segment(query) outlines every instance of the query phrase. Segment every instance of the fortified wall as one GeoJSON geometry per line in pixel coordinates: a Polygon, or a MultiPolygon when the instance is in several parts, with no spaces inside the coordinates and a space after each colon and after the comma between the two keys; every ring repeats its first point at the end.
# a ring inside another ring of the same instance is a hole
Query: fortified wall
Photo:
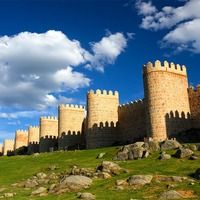
{"type": "Polygon", "coordinates": [[[13,140],[6,139],[4,140],[3,149],[3,155],[9,155],[7,156],[12,155],[14,154],[14,149],[15,141],[13,140]]]}
{"type": "Polygon", "coordinates": [[[144,101],[140,99],[140,100],[135,101],[127,104],[120,105],[118,109],[119,121],[120,136],[120,140],[124,142],[125,143],[130,143],[134,141],[140,141],[144,139],[145,136],[146,138],[146,131],[145,108],[144,101]]]}
{"type": "Polygon", "coordinates": [[[84,127],[83,128],[86,111],[84,107],[84,106],[79,105],[67,104],[65,105],[63,104],[59,106],[58,111],[58,137],[59,135],[58,143],[59,149],[71,149],[78,148],[76,149],[83,148],[83,147],[85,143],[83,135],[83,131],[84,127]]]}
{"type": "MultiPolygon", "coordinates": [[[[156,61],[154,65],[150,62],[146,65],[145,65],[143,69],[144,87],[145,100],[146,120],[147,136],[151,137],[155,140],[161,141],[169,137],[173,136],[173,133],[169,132],[171,128],[171,124],[166,124],[166,116],[171,112],[175,112],[179,113],[179,117],[183,112],[186,117],[190,114],[190,108],[187,87],[188,89],[188,84],[186,68],[185,66],[176,65],[173,63],[164,62],[162,66],[160,61],[156,61]]],[[[184,131],[184,123],[180,121],[177,121],[176,128],[176,132],[184,131]]]]}
{"type": "MultiPolygon", "coordinates": [[[[38,151],[38,148],[33,148],[32,144],[39,145],[39,152],[44,152],[53,151],[59,149],[70,149],[93,148],[125,144],[143,140],[145,138],[150,138],[157,141],[162,141],[168,138],[181,137],[191,138],[195,142],[200,141],[200,109],[200,85],[196,88],[188,87],[187,71],[185,66],[176,65],[172,63],[156,61],[154,64],[150,62],[143,67],[144,93],[144,99],[135,101],[124,105],[119,105],[119,93],[115,92],[103,90],[89,91],[87,95],[87,109],[81,106],[75,105],[60,105],[58,109],[58,119],[55,117],[40,117],[40,127],[29,127],[28,135],[22,131],[16,132],[15,149],[29,144],[28,148],[30,153],[38,151]],[[193,137],[191,131],[194,131],[193,137]]],[[[14,150],[14,140],[4,140],[3,155],[11,154],[14,150]]]]}
{"type": "Polygon", "coordinates": [[[26,130],[17,130],[15,134],[15,145],[14,150],[20,149],[19,148],[24,146],[27,147],[28,145],[28,131],[26,130]]]}
{"type": "Polygon", "coordinates": [[[58,149],[57,139],[58,137],[58,121],[57,117],[51,116],[47,116],[45,117],[41,117],[40,120],[40,140],[39,151],[42,152],[46,152],[58,149]]]}
{"type": "Polygon", "coordinates": [[[196,88],[192,87],[191,86],[188,90],[189,94],[190,110],[191,109],[192,127],[195,128],[200,128],[200,86],[199,84],[196,88]]]}
{"type": "Polygon", "coordinates": [[[40,135],[39,137],[40,133],[40,129],[39,126],[30,126],[28,129],[28,154],[39,152],[39,145],[40,135]]]}

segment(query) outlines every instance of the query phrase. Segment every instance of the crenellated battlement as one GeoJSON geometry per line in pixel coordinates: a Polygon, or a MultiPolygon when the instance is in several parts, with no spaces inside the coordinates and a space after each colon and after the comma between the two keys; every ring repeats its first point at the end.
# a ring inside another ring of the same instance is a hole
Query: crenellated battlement
{"type": "Polygon", "coordinates": [[[71,104],[61,104],[60,106],[59,104],[59,109],[66,109],[79,110],[85,110],[85,107],[83,105],[71,104]]]}
{"type": "Polygon", "coordinates": [[[114,91],[114,92],[110,90],[109,91],[105,90],[104,90],[97,89],[96,91],[92,90],[91,89],[88,93],[88,96],[100,96],[104,97],[102,96],[114,97],[118,97],[119,95],[118,91],[114,91]]]}
{"type": "Polygon", "coordinates": [[[4,143],[7,142],[13,142],[14,144],[14,139],[6,139],[5,138],[4,143]]]}
{"type": "Polygon", "coordinates": [[[154,62],[156,63],[148,62],[145,66],[144,64],[143,71],[144,73],[148,73],[158,71],[162,71],[178,74],[187,76],[187,71],[185,65],[174,64],[173,62],[169,63],[170,62],[164,61],[163,65],[158,59],[157,61],[154,62]]]}
{"type": "Polygon", "coordinates": [[[56,136],[50,135],[47,135],[43,136],[39,139],[44,139],[57,140],[59,138],[56,136]]]}
{"type": "Polygon", "coordinates": [[[59,119],[55,116],[41,116],[40,119],[43,120],[51,120],[54,121],[59,119]]]}
{"type": "Polygon", "coordinates": [[[38,129],[39,127],[40,126],[35,126],[31,125],[30,127],[29,125],[29,129],[32,128],[30,129],[34,128],[32,129],[38,129]]]}
{"type": "Polygon", "coordinates": [[[28,130],[18,129],[17,131],[16,129],[16,134],[28,134],[28,130]]]}
{"type": "Polygon", "coordinates": [[[137,99],[139,100],[136,100],[132,102],[130,102],[126,104],[119,105],[119,109],[122,110],[131,110],[138,107],[139,106],[144,105],[144,101],[141,99],[137,99]]]}

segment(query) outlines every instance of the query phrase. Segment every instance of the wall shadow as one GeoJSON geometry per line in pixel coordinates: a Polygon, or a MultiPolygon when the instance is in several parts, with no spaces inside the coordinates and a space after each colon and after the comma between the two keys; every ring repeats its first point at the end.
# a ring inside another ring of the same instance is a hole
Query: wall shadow
{"type": "Polygon", "coordinates": [[[83,134],[79,131],[78,132],[72,131],[68,130],[70,131],[65,132],[64,131],[58,139],[58,144],[59,150],[70,150],[81,149],[85,149],[85,135],[83,134]]]}
{"type": "Polygon", "coordinates": [[[38,153],[39,151],[39,142],[30,142],[28,145],[28,152],[27,152],[29,155],[34,153],[38,153]]]}
{"type": "Polygon", "coordinates": [[[178,141],[183,142],[199,142],[200,140],[200,129],[194,129],[192,125],[193,123],[193,122],[189,113],[185,113],[183,112],[179,113],[178,111],[172,112],[174,111],[170,111],[170,113],[167,113],[165,117],[167,132],[167,136],[169,139],[172,138],[176,138],[178,141]]]}
{"type": "Polygon", "coordinates": [[[39,148],[39,152],[52,152],[58,150],[58,138],[55,136],[47,136],[40,138],[39,148]]]}

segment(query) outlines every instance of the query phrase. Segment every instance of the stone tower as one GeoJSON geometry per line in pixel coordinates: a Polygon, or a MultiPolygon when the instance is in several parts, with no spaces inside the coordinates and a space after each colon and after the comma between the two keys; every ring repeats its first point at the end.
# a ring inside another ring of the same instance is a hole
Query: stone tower
{"type": "Polygon", "coordinates": [[[57,140],[58,136],[58,121],[57,117],[52,116],[49,116],[45,117],[41,117],[40,120],[40,138],[39,151],[42,152],[54,151],[55,150],[58,148],[57,140]]]}
{"type": "Polygon", "coordinates": [[[73,105],[68,105],[70,104],[64,105],[63,104],[59,106],[58,113],[59,118],[58,123],[58,132],[59,138],[63,134],[67,135],[69,133],[73,133],[77,134],[78,133],[82,133],[82,129],[83,123],[85,116],[85,109],[83,106],[73,105]]]}
{"type": "Polygon", "coordinates": [[[99,125],[102,121],[103,125],[106,121],[107,122],[110,124],[112,121],[115,125],[117,121],[118,123],[118,116],[119,96],[117,91],[116,91],[113,93],[112,91],[108,91],[108,92],[105,90],[102,91],[98,89],[95,93],[93,90],[92,90],[88,92],[87,97],[87,128],[91,128],[95,125],[99,125]]]}
{"type": "Polygon", "coordinates": [[[39,126],[30,126],[28,129],[28,144],[35,143],[39,143],[39,129],[40,131],[39,126]]]}
{"type": "Polygon", "coordinates": [[[14,140],[12,140],[6,139],[5,141],[4,139],[3,150],[3,155],[9,155],[9,154],[14,152],[14,140]]]}
{"type": "Polygon", "coordinates": [[[21,147],[25,146],[26,148],[28,145],[28,131],[26,130],[17,130],[15,133],[15,150],[16,150],[21,147]]]}
{"type": "Polygon", "coordinates": [[[57,138],[58,134],[58,121],[57,117],[52,116],[48,116],[46,117],[41,117],[40,120],[40,138],[47,136],[56,136],[57,138]]]}
{"type": "MultiPolygon", "coordinates": [[[[148,137],[152,137],[155,140],[159,141],[164,140],[168,137],[166,119],[166,115],[170,113],[176,113],[177,117],[181,115],[187,116],[190,112],[189,100],[188,95],[188,84],[186,68],[185,66],[176,65],[173,63],[164,62],[162,66],[160,61],[156,61],[154,65],[150,62],[144,66],[143,70],[144,82],[144,88],[146,108],[147,126],[147,131],[148,137]]],[[[177,128],[180,127],[180,124],[176,124],[177,128]]]]}

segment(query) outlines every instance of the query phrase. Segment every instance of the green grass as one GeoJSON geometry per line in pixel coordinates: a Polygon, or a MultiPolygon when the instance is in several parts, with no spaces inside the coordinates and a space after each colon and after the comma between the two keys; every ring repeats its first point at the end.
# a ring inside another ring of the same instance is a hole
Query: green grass
{"type": "MultiPolygon", "coordinates": [[[[73,151],[65,152],[43,153],[36,157],[34,156],[24,156],[0,157],[0,188],[6,187],[8,192],[15,192],[18,194],[12,199],[23,200],[27,199],[52,200],[58,199],[59,200],[76,200],[76,193],[67,193],[58,196],[52,195],[45,197],[30,197],[31,191],[33,190],[26,190],[22,188],[15,188],[11,186],[11,184],[25,180],[37,173],[42,171],[47,172],[48,166],[55,164],[60,168],[54,172],[63,172],[70,169],[73,165],[77,165],[81,167],[89,167],[94,168],[103,160],[112,160],[112,159],[118,150],[116,147],[107,148],[91,150],[73,151]],[[96,159],[96,156],[101,152],[107,152],[106,156],[102,159],[96,159]]],[[[119,179],[125,179],[132,175],[137,174],[167,175],[190,176],[198,168],[200,168],[200,160],[193,161],[185,159],[177,159],[173,158],[169,160],[163,161],[158,160],[159,154],[155,153],[146,159],[121,162],[116,162],[122,167],[129,170],[129,173],[124,173],[107,180],[103,180],[101,179],[95,180],[90,188],[86,190],[95,194],[98,200],[118,200],[143,199],[149,199],[156,200],[160,193],[167,190],[166,187],[167,183],[157,183],[153,181],[151,185],[136,190],[128,188],[122,191],[115,189],[115,181],[119,179]]],[[[178,184],[174,189],[185,190],[193,190],[196,195],[200,197],[200,182],[194,185],[190,185],[187,183],[178,184]]],[[[200,156],[200,152],[196,153],[200,156]]],[[[198,198],[192,198],[197,200],[198,198]]]]}

